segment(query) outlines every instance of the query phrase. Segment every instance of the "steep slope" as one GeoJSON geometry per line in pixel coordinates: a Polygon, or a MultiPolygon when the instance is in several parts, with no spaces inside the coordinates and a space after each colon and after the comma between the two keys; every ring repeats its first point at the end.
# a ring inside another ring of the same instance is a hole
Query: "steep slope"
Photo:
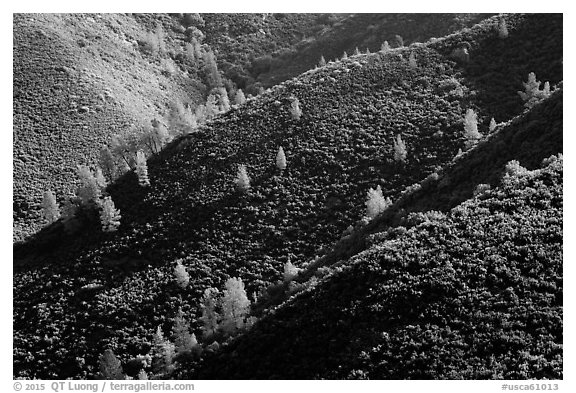
{"type": "MultiPolygon", "coordinates": [[[[123,216],[118,233],[102,234],[96,217],[88,216],[80,233],[67,236],[60,222],[46,229],[25,245],[14,247],[14,374],[25,378],[94,378],[97,372],[97,356],[109,347],[125,361],[150,349],[152,333],[159,324],[167,332],[180,306],[198,328],[199,297],[207,287],[220,287],[228,277],[241,276],[252,295],[280,278],[282,266],[288,259],[299,266],[328,251],[347,228],[363,216],[366,190],[379,184],[394,201],[407,186],[420,181],[450,161],[462,143],[462,118],[466,107],[475,103],[476,92],[459,84],[461,68],[429,46],[420,45],[383,54],[353,57],[301,75],[211,122],[198,133],[180,139],[148,162],[152,187],[142,190],[133,174],[128,174],[108,189],[123,216]],[[233,182],[238,164],[247,164],[253,187],[247,196],[233,192],[233,182]],[[184,291],[175,284],[172,271],[174,259],[181,258],[193,280],[184,291]],[[392,141],[399,133],[406,142],[409,154],[405,164],[393,162],[392,141]],[[283,146],[288,158],[288,168],[281,174],[273,165],[278,146],[283,146]],[[291,119],[289,110],[292,97],[298,98],[303,114],[300,120],[291,119]],[[414,49],[418,64],[415,69],[405,60],[414,49]]],[[[551,33],[540,51],[530,43],[536,73],[550,61],[549,47],[561,46],[561,22],[551,33]]],[[[493,44],[495,19],[471,29],[476,45],[493,44]]],[[[511,16],[520,28],[545,29],[549,16],[511,16]]],[[[479,105],[481,120],[486,124],[491,115],[479,105]]]]}
{"type": "Polygon", "coordinates": [[[563,219],[562,160],[549,160],[539,169],[542,158],[562,151],[562,94],[557,95],[501,130],[488,141],[447,167],[437,179],[431,179],[409,193],[373,223],[363,252],[334,255],[327,259],[338,263],[322,269],[308,269],[291,288],[292,297],[263,318],[248,332],[215,356],[208,357],[189,378],[245,379],[260,378],[298,379],[321,378],[416,379],[499,379],[562,378],[562,223],[563,219]],[[512,159],[531,168],[531,172],[506,163],[512,159]],[[493,186],[471,194],[476,185],[489,183],[493,186]]]}
{"type": "Polygon", "coordinates": [[[279,83],[316,66],[323,55],[326,60],[341,58],[345,51],[349,55],[353,54],[357,47],[363,54],[367,49],[373,52],[379,51],[384,41],[388,41],[391,46],[406,45],[416,42],[423,42],[433,37],[441,37],[466,27],[469,27],[492,15],[490,14],[401,14],[389,13],[387,14],[343,14],[319,15],[318,20],[326,20],[326,26],[319,32],[317,37],[305,37],[295,48],[278,52],[269,59],[268,69],[263,69],[255,76],[257,81],[266,87],[279,83]],[[397,36],[401,37],[402,41],[398,42],[397,36]]]}
{"type": "MultiPolygon", "coordinates": [[[[173,63],[178,72],[167,73],[161,60],[167,61],[168,57],[152,56],[143,52],[135,41],[143,39],[149,31],[130,16],[117,14],[14,14],[14,106],[13,110],[14,134],[13,156],[14,164],[14,239],[21,240],[38,229],[41,224],[39,205],[44,190],[53,189],[61,200],[62,195],[72,194],[76,186],[75,169],[77,164],[90,164],[96,162],[100,147],[108,143],[112,134],[127,132],[134,128],[149,126],[152,119],[160,119],[174,100],[199,100],[203,92],[199,91],[193,78],[187,76],[173,63]]],[[[166,45],[170,50],[179,46],[167,38],[166,45]]]]}

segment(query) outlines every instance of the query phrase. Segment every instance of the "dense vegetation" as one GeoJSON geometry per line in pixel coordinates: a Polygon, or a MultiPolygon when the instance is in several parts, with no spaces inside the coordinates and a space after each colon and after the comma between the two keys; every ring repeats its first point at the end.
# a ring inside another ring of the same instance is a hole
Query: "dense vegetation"
{"type": "MultiPolygon", "coordinates": [[[[81,226],[74,234],[66,232],[61,220],[48,227],[25,244],[14,246],[14,375],[25,378],[93,378],[98,375],[98,357],[110,348],[123,364],[153,348],[156,328],[169,332],[180,309],[198,334],[201,325],[201,299],[207,288],[222,288],[234,276],[243,280],[250,298],[256,293],[259,298],[253,312],[261,316],[263,305],[274,307],[286,297],[282,285],[266,290],[280,279],[288,261],[303,269],[301,281],[314,274],[329,273],[336,261],[357,283],[341,301],[354,301],[355,290],[383,289],[391,279],[400,278],[397,294],[410,296],[420,313],[427,304],[418,301],[437,300],[438,318],[433,321],[443,335],[449,328],[464,336],[467,333],[441,321],[456,306],[441,303],[438,298],[421,296],[427,289],[434,293],[440,284],[427,282],[426,271],[414,263],[428,239],[418,234],[427,226],[402,224],[405,229],[386,233],[394,227],[385,214],[366,225],[363,219],[367,191],[380,186],[384,198],[398,201],[390,211],[448,210],[470,197],[479,183],[497,184],[505,164],[514,158],[530,169],[537,168],[543,158],[562,151],[562,96],[561,91],[507,125],[500,125],[493,136],[452,162],[459,148],[464,148],[464,116],[470,106],[477,110],[480,130],[485,136],[492,116],[500,122],[511,120],[525,109],[517,92],[530,71],[555,86],[563,79],[557,65],[562,56],[562,17],[556,15],[507,16],[509,38],[497,39],[497,17],[456,35],[427,44],[367,55],[358,55],[310,71],[232,109],[200,128],[198,132],[176,140],[148,161],[149,186],[140,188],[137,176],[130,172],[106,189],[121,212],[121,225],[115,233],[102,233],[99,220],[92,212],[82,213],[81,226]],[[374,248],[348,262],[345,260],[375,243],[383,242],[371,232],[399,238],[393,255],[407,254],[393,261],[395,269],[369,273],[381,258],[374,248]],[[494,82],[467,76],[472,70],[494,64],[507,64],[494,82]],[[458,63],[450,55],[465,40],[471,43],[469,63],[458,63]],[[239,165],[244,165],[251,185],[242,192],[236,186],[239,165]],[[173,274],[178,263],[186,269],[191,283],[183,288],[173,274]],[[394,159],[399,134],[406,146],[406,160],[394,159]],[[281,146],[285,154],[285,170],[278,168],[277,154],[281,146]],[[521,47],[530,51],[530,60],[513,56],[521,47]],[[422,293],[410,292],[412,283],[422,286],[422,293]],[[425,180],[421,187],[404,192],[408,186],[425,180]],[[489,98],[502,99],[508,105],[496,106],[489,98]],[[354,262],[366,255],[366,264],[354,262]],[[507,91],[495,87],[514,85],[507,91]],[[414,55],[416,67],[407,60],[414,55]]],[[[254,326],[253,333],[230,344],[221,356],[238,356],[228,350],[261,339],[279,346],[291,343],[266,329],[276,325],[276,317],[294,324],[291,338],[302,340],[290,355],[307,359],[285,368],[285,375],[275,370],[265,377],[395,377],[379,368],[392,358],[374,356],[373,367],[360,362],[361,355],[339,364],[339,356],[324,357],[334,345],[341,347],[343,357],[361,348],[368,353],[381,340],[361,329],[355,332],[356,310],[361,321],[370,321],[371,297],[359,303],[333,331],[326,324],[339,314],[320,314],[312,319],[309,330],[303,319],[293,319],[294,308],[301,300],[307,316],[314,312],[315,288],[290,301],[254,326]],[[345,347],[340,336],[342,332],[359,338],[345,347]],[[306,341],[313,336],[325,336],[336,341],[319,340],[317,346],[306,341]]],[[[460,298],[468,289],[453,286],[466,281],[478,255],[464,254],[471,259],[450,260],[447,256],[428,265],[440,277],[447,262],[456,265],[444,289],[469,308],[476,305],[480,297],[472,297],[467,304],[460,298]]],[[[557,221],[535,230],[535,247],[543,246],[541,262],[551,264],[549,273],[560,293],[557,221]],[[550,244],[538,244],[548,229],[553,236],[550,244]]],[[[495,210],[499,201],[513,207],[518,198],[518,214],[504,217],[501,224],[516,226],[534,208],[530,195],[513,199],[514,190],[524,193],[524,186],[503,188],[490,193],[495,210]]],[[[455,373],[404,365],[404,377],[487,377],[460,367],[473,357],[448,359],[455,373]]],[[[550,323],[550,337],[545,343],[553,349],[545,355],[542,374],[530,371],[533,377],[557,377],[558,321],[550,323]]],[[[556,166],[531,177],[538,180],[548,172],[552,184],[536,188],[537,193],[550,189],[550,208],[541,212],[557,218],[561,188],[555,190],[561,171],[556,166]]],[[[336,290],[345,280],[343,273],[335,273],[319,283],[319,299],[339,311],[339,292],[329,292],[332,279],[336,290]]],[[[388,314],[416,321],[417,314],[406,309],[406,299],[391,297],[380,312],[401,311],[408,314],[388,314]]],[[[432,236],[454,226],[459,230],[467,223],[454,212],[438,219],[438,228],[428,234],[432,236]]],[[[204,376],[216,376],[211,357],[195,368],[179,370],[204,376]]],[[[501,376],[517,377],[518,365],[498,358],[496,362],[504,367],[501,376]]],[[[393,339],[402,344],[401,334],[421,336],[417,328],[399,319],[395,323],[407,327],[393,339]]],[[[468,248],[470,242],[490,241],[490,238],[452,238],[454,247],[468,248]]],[[[245,377],[243,362],[230,361],[230,376],[245,377]]],[[[261,353],[247,351],[247,358],[257,362],[277,361],[261,353]]],[[[469,217],[491,219],[484,210],[461,208],[469,217]]],[[[492,316],[486,303],[469,325],[492,316]]],[[[523,343],[533,345],[532,332],[519,325],[523,343]]],[[[546,303],[550,318],[559,315],[557,303],[546,303]]],[[[523,298],[536,302],[544,292],[526,292],[523,298]]],[[[501,266],[510,250],[495,250],[501,266]]],[[[483,290],[482,282],[470,282],[470,293],[483,290]]],[[[375,332],[391,326],[388,322],[374,324],[375,332]]],[[[488,291],[497,291],[503,284],[499,280],[488,291]]],[[[483,341],[496,333],[488,327],[483,341]]],[[[399,349],[390,356],[410,356],[399,349]]],[[[516,321],[521,310],[511,312],[516,321]]]]}

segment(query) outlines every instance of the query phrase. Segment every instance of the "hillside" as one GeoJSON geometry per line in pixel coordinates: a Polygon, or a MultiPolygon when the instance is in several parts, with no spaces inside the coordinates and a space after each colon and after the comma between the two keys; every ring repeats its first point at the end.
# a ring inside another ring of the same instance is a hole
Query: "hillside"
{"type": "MultiPolygon", "coordinates": [[[[242,277],[250,294],[261,293],[280,278],[285,261],[303,267],[316,258],[328,253],[350,225],[355,225],[364,216],[366,191],[380,184],[386,196],[396,201],[406,188],[447,166],[463,143],[463,116],[470,105],[479,111],[481,133],[485,134],[494,108],[489,96],[511,104],[498,109],[498,121],[508,121],[522,112],[522,102],[516,92],[529,72],[545,75],[553,86],[562,80],[562,15],[507,15],[510,34],[507,39],[497,39],[495,18],[443,40],[377,54],[354,56],[309,72],[282,84],[215,119],[193,134],[177,140],[148,162],[151,187],[141,189],[134,174],[128,173],[107,189],[123,216],[118,233],[101,233],[97,219],[87,212],[82,229],[74,235],[66,234],[60,222],[45,229],[27,243],[14,247],[14,375],[27,378],[94,378],[97,373],[97,357],[108,347],[124,361],[150,350],[152,334],[159,324],[168,333],[177,310],[181,308],[198,330],[199,298],[207,287],[220,288],[228,277],[242,277]],[[234,180],[238,164],[246,164],[253,185],[247,196],[234,192],[234,180]],[[469,63],[461,66],[449,58],[450,49],[466,38],[473,44],[469,63]],[[506,64],[505,73],[494,75],[492,81],[467,78],[467,73],[487,65],[506,64]],[[173,275],[174,261],[180,257],[193,280],[185,291],[176,285],[173,275]],[[405,164],[393,160],[393,141],[399,133],[407,145],[408,155],[405,164]],[[281,174],[273,164],[279,147],[284,147],[289,165],[281,174]],[[289,113],[290,103],[296,97],[302,110],[301,120],[294,120],[289,113]],[[523,50],[531,54],[529,59],[510,55],[523,50]],[[414,50],[417,68],[406,61],[414,50]],[[497,84],[514,87],[509,90],[496,89],[497,84]]],[[[561,151],[561,138],[555,133],[549,148],[554,152],[561,151]]],[[[559,93],[552,101],[561,112],[559,93]]],[[[472,187],[486,179],[469,179],[472,187]]],[[[529,144],[524,150],[533,154],[529,144]]]]}
{"type": "Polygon", "coordinates": [[[563,190],[562,159],[545,160],[542,170],[539,164],[551,151],[562,151],[562,95],[558,94],[532,112],[498,132],[494,137],[447,168],[438,179],[424,183],[382,216],[371,230],[365,250],[355,254],[349,259],[341,254],[331,259],[338,264],[302,274],[304,284],[294,285],[290,299],[260,320],[258,324],[216,356],[210,357],[186,378],[211,379],[342,379],[562,379],[562,256],[563,190]],[[491,185],[491,189],[469,195],[479,183],[491,185]],[[506,165],[515,159],[533,171],[506,165]],[[419,213],[410,213],[402,207],[410,207],[419,213]]]}
{"type": "Polygon", "coordinates": [[[230,97],[238,87],[255,96],[263,88],[290,78],[317,65],[317,51],[339,55],[355,46],[377,48],[379,38],[389,38],[392,33],[404,35],[407,40],[425,39],[433,35],[442,35],[480,20],[481,15],[455,14],[428,17],[426,24],[402,14],[389,14],[380,17],[342,14],[203,14],[199,16],[195,14],[14,14],[14,83],[13,134],[14,180],[13,195],[14,241],[20,241],[41,229],[40,203],[44,190],[53,189],[59,201],[72,194],[77,186],[75,171],[77,164],[93,164],[97,162],[99,149],[109,143],[114,134],[131,135],[149,127],[152,119],[165,120],[176,102],[195,107],[205,101],[209,90],[203,62],[188,50],[189,43],[196,42],[201,50],[215,52],[230,97]],[[153,40],[160,25],[159,51],[154,52],[153,40]]]}

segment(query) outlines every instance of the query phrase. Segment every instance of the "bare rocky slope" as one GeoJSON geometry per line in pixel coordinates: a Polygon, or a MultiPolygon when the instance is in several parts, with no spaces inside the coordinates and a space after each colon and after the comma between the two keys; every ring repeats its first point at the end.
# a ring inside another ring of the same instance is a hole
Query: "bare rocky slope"
{"type": "MultiPolygon", "coordinates": [[[[223,357],[243,355],[230,351],[266,334],[281,347],[288,344],[274,334],[275,317],[262,312],[262,306],[278,307],[284,298],[283,285],[272,287],[281,277],[283,264],[289,260],[310,276],[323,264],[329,269],[339,260],[348,270],[348,258],[369,247],[366,234],[386,232],[387,215],[365,227],[359,223],[365,212],[366,190],[378,186],[405,211],[448,210],[471,197],[478,183],[492,183],[495,187],[506,162],[511,158],[534,170],[544,158],[562,151],[562,94],[558,86],[562,79],[562,15],[506,15],[509,37],[498,37],[498,17],[440,40],[381,53],[354,56],[305,73],[282,84],[211,121],[194,134],[179,138],[148,162],[151,186],[141,189],[134,173],[128,173],[107,189],[122,213],[122,223],[117,233],[102,233],[95,212],[84,212],[81,230],[74,234],[66,233],[60,221],[44,229],[26,243],[14,246],[14,376],[28,378],[97,378],[99,354],[110,347],[123,363],[150,350],[152,334],[159,325],[167,333],[180,307],[200,337],[200,297],[207,287],[220,288],[229,277],[242,277],[249,294],[261,294],[253,312],[261,317],[253,332],[224,348],[223,357]],[[486,137],[491,116],[502,123],[488,140],[453,163],[454,154],[464,145],[463,118],[467,108],[475,108],[479,115],[479,129],[486,137]],[[522,117],[523,103],[517,93],[530,71],[559,90],[547,101],[522,117]],[[245,164],[253,183],[249,194],[240,194],[233,189],[238,164],[245,164]],[[179,258],[191,276],[191,284],[184,290],[175,283],[172,269],[179,258]],[[406,143],[408,154],[405,164],[393,160],[393,141],[399,134],[406,143]],[[458,63],[449,55],[465,41],[471,46],[469,63],[458,63]],[[276,151],[283,146],[289,166],[281,173],[275,166],[276,151]],[[290,103],[297,97],[303,114],[298,121],[290,115],[290,103]],[[428,178],[421,191],[405,189],[428,178]],[[440,183],[435,173],[455,180],[440,183]],[[414,53],[416,68],[407,59],[414,53]],[[482,78],[484,68],[492,78],[482,78]]],[[[341,372],[336,370],[339,360],[319,353],[338,344],[338,334],[353,332],[354,318],[343,319],[342,330],[326,336],[330,343],[321,340],[306,353],[299,352],[313,335],[322,335],[323,313],[319,315],[290,356],[296,363],[283,374],[276,370],[264,377],[348,377],[355,368],[373,378],[396,376],[357,365],[361,358],[356,349],[368,350],[379,341],[369,335],[355,347],[338,354],[354,354],[341,372]],[[306,361],[297,363],[298,355],[307,355],[306,361]]],[[[547,235],[533,237],[546,248],[539,263],[551,265],[550,277],[557,286],[545,290],[559,296],[557,224],[548,228],[553,243],[543,245],[547,235]]],[[[514,227],[533,211],[533,199],[520,203],[505,188],[493,194],[506,205],[518,204],[519,216],[512,217],[514,227]]],[[[409,374],[418,366],[407,362],[404,377],[480,377],[486,374],[463,371],[464,360],[453,363],[456,374],[409,374]]],[[[549,167],[551,215],[557,220],[560,169],[549,167]]],[[[214,370],[210,355],[205,361],[180,370],[181,375],[223,376],[214,370]]],[[[446,259],[460,267],[452,282],[467,280],[474,261],[460,260],[456,254],[446,259]]],[[[379,260],[374,257],[350,277],[362,283],[379,260]]],[[[277,317],[304,330],[289,303],[277,317]]],[[[230,376],[251,377],[242,362],[230,361],[230,376]]],[[[557,317],[549,324],[547,343],[557,344],[559,324],[557,317]]],[[[263,364],[274,359],[256,348],[246,356],[263,364]]],[[[329,292],[330,277],[321,283],[323,299],[337,298],[339,293],[329,292]]],[[[374,275],[374,287],[379,287],[395,277],[374,275]]],[[[462,227],[466,219],[448,217],[445,225],[462,227]]],[[[303,315],[314,312],[313,300],[303,300],[303,315]]],[[[409,325],[415,314],[399,314],[399,324],[409,325]]],[[[533,377],[559,375],[556,365],[533,377]]],[[[449,309],[439,304],[439,318],[450,318],[449,309]]],[[[365,293],[357,299],[353,291],[342,300],[365,301],[365,293]]],[[[416,229],[411,229],[414,241],[426,242],[416,229]]],[[[410,355],[397,345],[393,356],[410,355]]],[[[560,315],[556,304],[550,304],[551,315],[560,315]]],[[[400,296],[390,308],[405,305],[400,296]]],[[[315,299],[313,288],[302,299],[315,299]]],[[[512,375],[518,364],[506,363],[512,375]]],[[[415,279],[427,286],[424,273],[415,279]]],[[[533,278],[523,271],[513,273],[533,278]]],[[[528,293],[522,299],[537,299],[528,293]]],[[[417,256],[419,247],[409,250],[417,256]]],[[[480,292],[483,284],[473,283],[480,292]]],[[[341,308],[335,301],[332,310],[341,308]]]]}

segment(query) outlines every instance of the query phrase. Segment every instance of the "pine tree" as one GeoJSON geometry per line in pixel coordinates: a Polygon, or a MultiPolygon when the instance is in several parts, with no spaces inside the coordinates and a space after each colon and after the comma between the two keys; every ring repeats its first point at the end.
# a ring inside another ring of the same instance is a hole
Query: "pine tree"
{"type": "Polygon", "coordinates": [[[348,58],[348,56],[345,50],[341,59],[344,60],[348,58]]]}
{"type": "Polygon", "coordinates": [[[93,172],[85,165],[77,165],[77,174],[81,183],[81,184],[77,189],[76,194],[80,199],[83,205],[88,206],[94,204],[98,200],[101,195],[101,190],[95,177],[93,172]]]}
{"type": "Polygon", "coordinates": [[[509,35],[509,33],[507,27],[506,22],[504,18],[502,18],[499,20],[498,27],[498,34],[499,38],[504,39],[508,37],[509,35]]]}
{"type": "Polygon", "coordinates": [[[282,146],[280,146],[276,157],[276,164],[278,168],[281,171],[285,170],[287,166],[286,159],[282,146]]]}
{"type": "Polygon", "coordinates": [[[397,161],[401,162],[405,162],[405,161],[407,157],[407,151],[406,146],[404,142],[401,138],[400,134],[398,134],[396,139],[394,141],[394,160],[397,161]]]}
{"type": "Polygon", "coordinates": [[[119,360],[115,356],[111,349],[106,349],[103,354],[99,357],[99,361],[100,371],[102,377],[107,380],[124,380],[125,378],[121,364],[119,360]]]}
{"type": "Polygon", "coordinates": [[[105,177],[104,176],[102,170],[98,165],[96,168],[95,175],[96,183],[102,192],[105,188],[106,188],[108,184],[105,177]]]}
{"type": "Polygon", "coordinates": [[[222,301],[222,328],[225,333],[230,334],[235,333],[237,329],[241,329],[244,325],[244,320],[248,313],[250,305],[250,301],[247,296],[242,280],[238,278],[231,278],[227,280],[223,294],[222,301]]]}
{"type": "Polygon", "coordinates": [[[318,64],[319,67],[322,67],[326,65],[326,61],[323,55],[322,55],[320,60],[318,64]]]}
{"type": "Polygon", "coordinates": [[[241,105],[245,103],[246,102],[246,98],[242,90],[240,89],[238,89],[235,96],[234,101],[236,105],[241,105]]]}
{"type": "Polygon", "coordinates": [[[379,184],[376,189],[370,188],[367,194],[366,207],[366,218],[372,219],[382,212],[387,208],[390,203],[389,198],[388,200],[384,198],[382,192],[381,187],[379,184]]]}
{"type": "Polygon", "coordinates": [[[464,145],[468,148],[474,146],[478,142],[481,137],[481,135],[478,130],[477,123],[477,115],[473,109],[469,108],[466,113],[464,121],[464,135],[466,140],[464,145]]]}
{"type": "Polygon", "coordinates": [[[148,380],[148,376],[145,370],[142,369],[138,374],[137,379],[140,380],[148,380]]]}
{"type": "Polygon", "coordinates": [[[164,338],[161,328],[158,326],[157,330],[153,337],[152,344],[152,365],[153,371],[157,374],[163,374],[170,373],[173,368],[172,364],[175,352],[174,345],[164,338]]]}
{"type": "Polygon", "coordinates": [[[250,188],[250,180],[248,175],[247,172],[246,166],[244,164],[240,164],[238,168],[237,177],[235,181],[236,189],[241,192],[244,193],[248,192],[250,188]]]}
{"type": "Polygon", "coordinates": [[[412,68],[417,68],[417,63],[414,52],[411,52],[409,58],[409,66],[412,68]]]}
{"type": "Polygon", "coordinates": [[[105,196],[101,203],[100,219],[101,223],[103,232],[113,232],[117,230],[118,226],[120,226],[120,218],[121,220],[120,210],[116,209],[113,201],[110,196],[105,196]]]}
{"type": "Polygon", "coordinates": [[[489,125],[489,131],[492,132],[496,129],[497,125],[494,118],[492,118],[489,125]]]}
{"type": "Polygon", "coordinates": [[[536,105],[540,101],[550,96],[551,95],[549,82],[545,82],[543,90],[540,90],[541,81],[537,81],[535,73],[531,72],[528,76],[528,81],[523,83],[525,90],[524,92],[518,91],[518,93],[525,102],[524,106],[529,109],[536,105]]]}
{"type": "Polygon", "coordinates": [[[221,87],[223,84],[222,78],[219,71],[217,66],[216,57],[213,52],[210,50],[204,53],[204,66],[205,74],[208,85],[210,89],[217,87],[221,87]]]}
{"type": "Polygon", "coordinates": [[[295,277],[297,276],[300,270],[296,267],[289,261],[284,264],[284,269],[283,278],[286,282],[290,281],[295,277]]]}
{"type": "Polygon", "coordinates": [[[197,349],[198,343],[196,339],[195,335],[190,333],[190,328],[189,323],[185,320],[183,311],[179,309],[174,321],[173,333],[175,350],[176,355],[190,353],[197,349]]]}
{"type": "Polygon", "coordinates": [[[381,46],[380,52],[382,53],[386,53],[387,52],[391,49],[389,44],[388,41],[384,41],[384,42],[381,46]]]}
{"type": "Polygon", "coordinates": [[[176,265],[174,269],[174,274],[177,282],[179,286],[183,289],[184,289],[188,286],[190,278],[188,272],[187,272],[185,267],[182,265],[182,261],[180,259],[176,261],[176,265]]]}
{"type": "Polygon", "coordinates": [[[217,332],[218,328],[218,323],[219,315],[216,309],[218,304],[218,297],[219,291],[213,287],[206,289],[202,298],[201,303],[202,315],[200,319],[203,324],[203,334],[204,338],[208,338],[217,332]]]}
{"type": "Polygon", "coordinates": [[[44,192],[43,199],[42,203],[43,215],[46,220],[48,224],[51,224],[59,219],[60,213],[58,205],[54,193],[50,190],[44,192]]]}
{"type": "Polygon", "coordinates": [[[356,47],[354,52],[354,56],[357,56],[361,54],[358,48],[359,47],[356,47]]]}
{"type": "Polygon", "coordinates": [[[145,187],[150,185],[148,174],[147,161],[144,152],[138,150],[136,157],[136,169],[135,169],[139,182],[140,186],[145,187]]]}
{"type": "Polygon", "coordinates": [[[299,121],[302,115],[302,110],[300,109],[299,102],[298,98],[293,97],[291,101],[290,112],[291,116],[293,120],[299,121]]]}

